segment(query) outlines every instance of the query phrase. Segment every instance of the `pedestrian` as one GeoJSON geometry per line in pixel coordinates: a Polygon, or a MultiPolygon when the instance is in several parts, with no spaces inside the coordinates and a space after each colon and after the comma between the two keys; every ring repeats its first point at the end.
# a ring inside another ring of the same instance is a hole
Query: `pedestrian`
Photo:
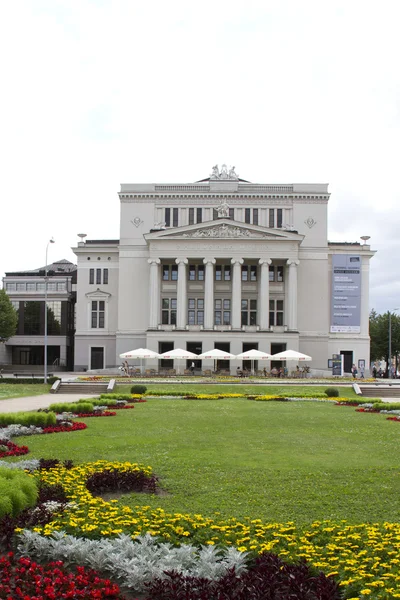
{"type": "Polygon", "coordinates": [[[193,376],[195,368],[195,364],[196,363],[192,362],[190,368],[191,373],[193,376]]]}
{"type": "Polygon", "coordinates": [[[373,378],[376,378],[377,376],[377,369],[375,365],[374,365],[372,369],[372,374],[373,378]]]}
{"type": "Polygon", "coordinates": [[[353,376],[353,379],[356,379],[357,377],[358,370],[357,369],[354,363],[352,366],[352,367],[351,371],[353,376]]]}
{"type": "Polygon", "coordinates": [[[364,376],[365,370],[364,366],[361,366],[360,369],[360,379],[364,379],[364,376]]]}

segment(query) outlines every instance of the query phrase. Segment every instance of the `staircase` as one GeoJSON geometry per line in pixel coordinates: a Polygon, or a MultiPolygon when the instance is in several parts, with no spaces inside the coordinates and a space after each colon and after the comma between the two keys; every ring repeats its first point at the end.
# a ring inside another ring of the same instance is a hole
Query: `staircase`
{"type": "Polygon", "coordinates": [[[108,382],[104,383],[104,382],[97,383],[98,382],[88,382],[62,382],[58,389],[55,393],[60,394],[75,394],[94,395],[98,395],[103,394],[107,392],[108,382]]]}
{"type": "Polygon", "coordinates": [[[373,384],[369,386],[359,385],[363,397],[386,398],[400,398],[400,384],[373,384]]]}

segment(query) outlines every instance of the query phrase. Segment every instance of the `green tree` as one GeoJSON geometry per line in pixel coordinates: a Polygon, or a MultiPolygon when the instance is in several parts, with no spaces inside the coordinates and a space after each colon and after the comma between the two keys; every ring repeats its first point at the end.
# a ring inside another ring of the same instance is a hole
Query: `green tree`
{"type": "MultiPolygon", "coordinates": [[[[387,365],[389,364],[389,311],[383,314],[379,314],[374,310],[370,311],[369,325],[369,329],[371,341],[370,350],[370,354],[371,360],[385,360],[387,365]]],[[[391,353],[396,359],[396,369],[397,367],[397,358],[400,353],[400,318],[397,314],[391,313],[390,318],[391,344],[391,353]]]]}
{"type": "Polygon", "coordinates": [[[11,337],[15,335],[17,329],[18,317],[17,313],[12,304],[5,290],[1,288],[0,293],[0,342],[5,342],[11,337]]]}

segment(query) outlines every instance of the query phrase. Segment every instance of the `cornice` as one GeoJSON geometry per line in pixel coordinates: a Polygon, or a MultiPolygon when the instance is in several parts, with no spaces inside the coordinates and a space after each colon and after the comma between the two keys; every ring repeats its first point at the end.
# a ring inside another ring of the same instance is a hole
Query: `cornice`
{"type": "Polygon", "coordinates": [[[290,205],[296,202],[315,204],[328,203],[329,199],[329,195],[311,195],[307,194],[303,195],[299,194],[294,195],[282,194],[241,194],[223,193],[191,194],[187,193],[181,194],[158,194],[154,193],[126,194],[118,194],[122,203],[146,203],[150,202],[157,203],[182,204],[195,200],[197,204],[200,200],[204,204],[210,204],[214,203],[222,198],[236,204],[251,200],[254,204],[273,203],[277,201],[286,203],[290,205]]]}

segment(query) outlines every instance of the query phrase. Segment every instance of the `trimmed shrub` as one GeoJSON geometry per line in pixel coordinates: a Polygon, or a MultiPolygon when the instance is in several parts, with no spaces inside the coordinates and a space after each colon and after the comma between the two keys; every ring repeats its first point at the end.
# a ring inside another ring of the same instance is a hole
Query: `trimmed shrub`
{"type": "Polygon", "coordinates": [[[325,391],[326,396],[331,397],[339,397],[339,390],[336,388],[327,388],[325,391]]]}
{"type": "Polygon", "coordinates": [[[16,516],[26,508],[34,506],[36,503],[38,495],[38,489],[36,481],[26,473],[21,471],[1,468],[0,471],[0,517],[7,515],[16,516]]]}
{"type": "Polygon", "coordinates": [[[54,403],[50,405],[49,410],[53,411],[58,414],[66,412],[66,413],[70,412],[76,414],[88,413],[92,413],[94,409],[92,402],[87,401],[83,401],[79,401],[74,403],[67,403],[63,402],[54,403]]]}
{"type": "Polygon", "coordinates": [[[144,385],[138,384],[131,386],[131,394],[145,394],[147,390],[147,387],[144,385]]]}
{"type": "MultiPolygon", "coordinates": [[[[29,426],[33,425],[37,427],[42,427],[54,426],[56,423],[56,416],[54,412],[23,412],[19,413],[6,413],[0,414],[0,427],[6,427],[12,424],[18,424],[29,427],[29,426]]],[[[1,428],[0,430],[0,439],[1,437],[1,428]]]]}
{"type": "MultiPolygon", "coordinates": [[[[13,377],[8,378],[3,376],[4,377],[0,379],[2,384],[44,384],[44,379],[37,378],[31,377],[30,378],[26,377],[13,377]]],[[[59,380],[61,378],[52,376],[47,378],[47,384],[53,385],[55,381],[59,380]]]]}

